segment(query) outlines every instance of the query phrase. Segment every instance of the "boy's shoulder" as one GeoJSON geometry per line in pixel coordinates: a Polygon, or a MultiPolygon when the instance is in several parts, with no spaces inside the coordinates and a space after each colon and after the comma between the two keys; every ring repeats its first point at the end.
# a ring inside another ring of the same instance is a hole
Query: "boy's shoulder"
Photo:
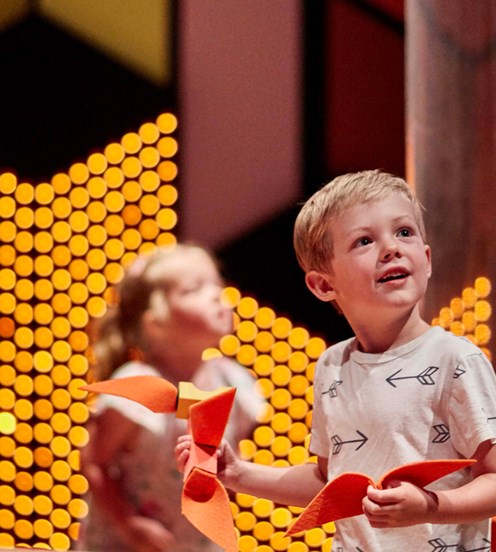
{"type": "Polygon", "coordinates": [[[357,339],[353,337],[336,343],[328,347],[321,355],[318,363],[324,365],[337,364],[344,364],[352,357],[360,361],[366,360],[374,362],[375,357],[381,357],[382,360],[419,354],[439,359],[446,358],[459,360],[471,356],[485,356],[480,348],[467,338],[463,336],[458,336],[438,326],[433,326],[422,336],[395,349],[390,350],[382,354],[367,354],[357,351],[357,339]]]}
{"type": "Polygon", "coordinates": [[[319,358],[319,364],[327,365],[333,363],[343,364],[349,358],[351,353],[356,347],[356,337],[350,337],[350,338],[340,341],[331,345],[322,352],[319,358]]]}
{"type": "MultiPolygon", "coordinates": [[[[455,334],[439,326],[432,326],[426,333],[412,342],[410,351],[412,355],[431,359],[433,362],[444,363],[442,362],[458,363],[470,357],[482,357],[487,360],[482,350],[466,337],[455,334]]],[[[408,350],[408,343],[405,348],[408,350]]]]}
{"type": "Polygon", "coordinates": [[[433,326],[429,332],[430,336],[430,345],[435,348],[439,347],[442,352],[454,356],[461,356],[482,355],[484,354],[481,349],[465,336],[456,335],[450,331],[444,329],[439,326],[433,326]]]}

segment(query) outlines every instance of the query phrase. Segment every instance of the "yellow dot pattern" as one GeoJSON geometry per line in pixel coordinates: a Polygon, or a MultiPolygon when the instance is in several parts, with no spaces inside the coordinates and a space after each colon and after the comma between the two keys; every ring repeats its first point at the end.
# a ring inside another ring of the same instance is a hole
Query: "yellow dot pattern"
{"type": "Polygon", "coordinates": [[[489,322],[492,312],[491,304],[488,299],[491,292],[491,283],[489,279],[483,276],[476,278],[473,286],[463,289],[461,296],[452,299],[449,306],[441,309],[438,316],[432,320],[432,325],[438,325],[445,329],[450,331],[457,335],[464,336],[470,340],[482,350],[491,361],[492,357],[489,347],[489,343],[491,336],[491,332],[489,322]]]}
{"type": "MultiPolygon", "coordinates": [[[[123,267],[138,254],[175,241],[178,166],[174,159],[179,147],[175,137],[177,118],[168,112],[139,128],[71,167],[68,172],[55,175],[51,181],[35,185],[18,181],[13,173],[0,174],[0,548],[20,546],[67,551],[78,534],[79,522],[86,516],[88,507],[83,498],[89,487],[79,468],[79,450],[89,438],[84,427],[89,415],[86,397],[79,389],[88,376],[86,324],[90,318],[102,316],[111,297],[111,287],[122,279],[123,267]]],[[[324,341],[249,297],[232,286],[224,291],[224,299],[235,309],[236,331],[222,339],[218,349],[205,350],[205,358],[221,354],[234,358],[255,374],[259,391],[268,401],[252,437],[241,442],[241,457],[260,464],[286,466],[315,461],[308,450],[313,394],[313,378],[316,360],[326,346],[324,341]]],[[[283,507],[268,500],[238,493],[231,503],[240,552],[330,552],[334,527],[332,523],[291,538],[283,535],[301,509],[283,507]]],[[[489,355],[491,305],[488,300],[491,286],[488,278],[480,277],[431,322],[469,338],[489,355]]]]}
{"type": "Polygon", "coordinates": [[[67,172],[54,175],[50,182],[35,184],[19,181],[13,173],[0,174],[0,549],[23,545],[54,550],[68,550],[77,535],[80,522],[88,513],[84,497],[89,485],[80,472],[79,451],[89,440],[85,424],[89,416],[86,395],[80,388],[86,381],[88,369],[88,337],[85,331],[88,321],[105,313],[112,286],[121,280],[124,266],[139,254],[156,246],[175,243],[174,230],[177,220],[175,206],[178,196],[175,181],[178,171],[174,158],[178,149],[176,137],[177,119],[172,113],[165,113],[99,152],[92,153],[85,162],[74,163],[67,172]]]}
{"type": "MultiPolygon", "coordinates": [[[[256,377],[258,390],[266,400],[266,406],[257,419],[259,423],[251,438],[240,442],[240,454],[244,459],[265,465],[286,466],[315,462],[316,458],[310,455],[308,450],[313,400],[313,380],[316,361],[327,345],[321,338],[311,336],[307,330],[301,327],[295,327],[289,318],[277,315],[272,309],[259,305],[255,298],[242,295],[236,288],[231,287],[224,289],[224,300],[235,309],[235,332],[222,339],[218,349],[210,349],[204,353],[206,358],[222,354],[233,358],[251,370],[256,377]]],[[[238,493],[231,503],[240,552],[283,551],[330,551],[335,525],[331,523],[302,535],[283,537],[286,531],[294,519],[301,513],[302,509],[294,507],[287,508],[267,500],[244,494],[238,493]]]]}

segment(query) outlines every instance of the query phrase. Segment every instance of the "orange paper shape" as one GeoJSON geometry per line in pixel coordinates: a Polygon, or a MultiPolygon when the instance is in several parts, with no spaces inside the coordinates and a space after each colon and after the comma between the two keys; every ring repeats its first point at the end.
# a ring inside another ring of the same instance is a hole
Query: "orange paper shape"
{"type": "Polygon", "coordinates": [[[190,472],[195,466],[211,473],[217,474],[217,448],[221,442],[233,403],[236,390],[233,388],[227,388],[219,393],[193,405],[189,408],[190,420],[190,433],[193,439],[189,457],[185,467],[185,472],[184,480],[188,478],[190,472]]]}
{"type": "Polygon", "coordinates": [[[182,499],[182,513],[199,531],[228,552],[238,552],[237,539],[231,511],[229,497],[225,489],[215,475],[196,467],[191,470],[183,488],[182,499]]]}
{"type": "Polygon", "coordinates": [[[217,474],[217,448],[204,445],[202,445],[192,442],[189,456],[184,471],[184,481],[188,478],[190,471],[196,467],[213,474],[217,474]]]}
{"type": "Polygon", "coordinates": [[[457,459],[455,460],[437,460],[416,462],[403,465],[392,469],[375,482],[366,474],[350,472],[346,472],[331,480],[313,499],[286,533],[287,536],[317,527],[329,522],[362,514],[362,500],[366,495],[368,484],[380,489],[387,488],[388,484],[394,480],[410,482],[422,488],[442,477],[473,464],[476,460],[468,459],[457,459]]]}
{"type": "Polygon", "coordinates": [[[81,389],[97,393],[104,393],[118,396],[132,400],[143,405],[152,411],[158,413],[171,413],[176,411],[177,398],[178,394],[177,388],[167,380],[157,376],[131,376],[98,382],[87,385],[81,387],[81,389]]]}
{"type": "Polygon", "coordinates": [[[157,376],[134,376],[92,383],[81,388],[87,391],[116,395],[138,402],[154,412],[170,413],[175,412],[177,416],[189,418],[189,429],[193,440],[188,461],[185,467],[185,480],[182,496],[182,512],[192,524],[206,536],[229,552],[237,552],[237,539],[228,494],[221,482],[217,478],[217,448],[221,442],[234,400],[236,389],[223,387],[214,391],[205,392],[197,389],[192,383],[179,384],[179,390],[172,384],[166,380],[157,376]]]}
{"type": "Polygon", "coordinates": [[[231,511],[229,497],[225,489],[216,476],[217,472],[217,447],[220,445],[233,403],[236,390],[231,387],[190,406],[189,410],[190,432],[193,439],[188,460],[185,467],[185,482],[182,495],[182,512],[193,525],[211,540],[229,552],[237,552],[237,538],[231,511]]]}

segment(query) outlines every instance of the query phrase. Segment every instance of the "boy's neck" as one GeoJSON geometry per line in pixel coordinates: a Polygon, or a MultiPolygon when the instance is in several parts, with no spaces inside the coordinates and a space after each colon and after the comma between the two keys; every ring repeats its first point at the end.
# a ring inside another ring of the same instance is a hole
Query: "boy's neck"
{"type": "Polygon", "coordinates": [[[407,316],[397,319],[383,319],[372,325],[369,322],[363,325],[357,324],[351,324],[359,344],[359,349],[364,352],[369,353],[381,353],[400,346],[413,340],[422,335],[432,327],[421,318],[417,306],[407,316]]]}

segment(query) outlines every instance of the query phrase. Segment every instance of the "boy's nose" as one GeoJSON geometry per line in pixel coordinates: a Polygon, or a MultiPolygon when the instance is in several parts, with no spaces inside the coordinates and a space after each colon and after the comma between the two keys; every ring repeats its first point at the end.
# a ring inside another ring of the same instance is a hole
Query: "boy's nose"
{"type": "Polygon", "coordinates": [[[385,245],[383,249],[382,256],[383,260],[388,260],[394,257],[396,257],[400,256],[400,252],[399,248],[397,244],[393,242],[386,244],[385,245]]]}

